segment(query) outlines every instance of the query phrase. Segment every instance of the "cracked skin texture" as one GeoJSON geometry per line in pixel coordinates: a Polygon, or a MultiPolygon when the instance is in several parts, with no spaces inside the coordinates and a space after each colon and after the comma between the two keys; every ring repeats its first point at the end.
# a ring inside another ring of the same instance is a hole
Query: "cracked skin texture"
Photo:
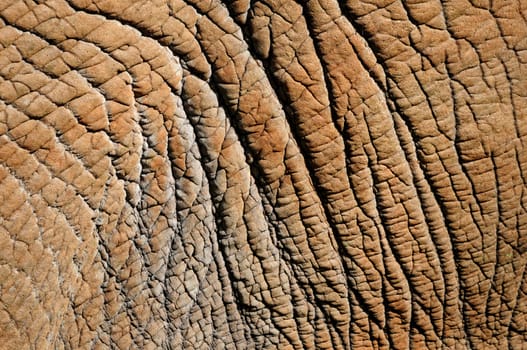
{"type": "Polygon", "coordinates": [[[0,349],[527,349],[527,3],[522,0],[373,0],[253,0],[1,0],[0,9],[0,349]]]}

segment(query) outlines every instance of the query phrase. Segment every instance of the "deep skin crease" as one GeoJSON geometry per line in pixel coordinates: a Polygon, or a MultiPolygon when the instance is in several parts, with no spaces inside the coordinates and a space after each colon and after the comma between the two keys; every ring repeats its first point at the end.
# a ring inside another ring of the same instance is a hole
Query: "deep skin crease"
{"type": "Polygon", "coordinates": [[[521,0],[385,0],[232,0],[1,0],[0,5],[0,349],[527,349],[527,4],[521,0]]]}

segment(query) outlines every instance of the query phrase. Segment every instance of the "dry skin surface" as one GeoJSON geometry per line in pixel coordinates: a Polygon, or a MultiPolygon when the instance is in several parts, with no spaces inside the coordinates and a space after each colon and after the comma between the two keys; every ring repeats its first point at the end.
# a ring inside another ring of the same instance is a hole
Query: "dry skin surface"
{"type": "Polygon", "coordinates": [[[527,349],[527,2],[522,0],[428,0],[424,1],[274,0],[0,0],[0,348],[5,349],[352,349],[527,349]]]}

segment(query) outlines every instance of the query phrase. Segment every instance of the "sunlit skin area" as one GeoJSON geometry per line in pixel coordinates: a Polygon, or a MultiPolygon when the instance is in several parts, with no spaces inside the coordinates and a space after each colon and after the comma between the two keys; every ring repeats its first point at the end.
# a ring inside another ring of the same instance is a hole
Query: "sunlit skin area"
{"type": "Polygon", "coordinates": [[[0,349],[527,349],[527,2],[522,0],[469,1],[465,0],[305,0],[0,0],[0,349]]]}

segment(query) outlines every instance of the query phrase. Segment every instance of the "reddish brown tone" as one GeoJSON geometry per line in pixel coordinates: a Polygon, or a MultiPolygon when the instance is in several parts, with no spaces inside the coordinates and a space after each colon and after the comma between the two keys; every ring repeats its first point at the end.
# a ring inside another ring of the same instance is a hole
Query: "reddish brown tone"
{"type": "Polygon", "coordinates": [[[0,349],[223,349],[527,349],[527,3],[522,0],[470,1],[460,0],[388,1],[326,0],[231,0],[0,0],[0,349]]]}

